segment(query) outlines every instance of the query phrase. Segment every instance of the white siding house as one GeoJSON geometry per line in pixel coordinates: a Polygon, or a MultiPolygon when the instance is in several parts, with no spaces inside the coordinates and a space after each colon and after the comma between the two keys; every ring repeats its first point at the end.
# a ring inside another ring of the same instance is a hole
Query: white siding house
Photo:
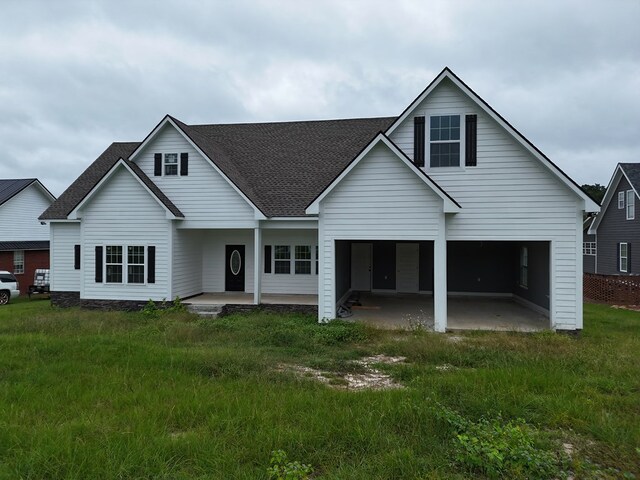
{"type": "Polygon", "coordinates": [[[432,297],[435,330],[444,331],[448,324],[447,301],[452,294],[508,297],[548,317],[548,328],[572,330],[582,329],[582,213],[598,211],[598,206],[565,174],[447,68],[398,117],[259,124],[187,125],[167,115],[141,143],[112,144],[41,218],[51,223],[54,251],[54,301],[65,305],[74,297],[81,306],[179,297],[185,299],[203,293],[241,292],[250,296],[255,304],[262,304],[263,295],[317,296],[319,321],[334,319],[345,299],[355,291],[432,297]],[[107,262],[106,248],[119,245],[144,247],[145,282],[127,282],[128,260],[122,260],[123,278],[112,279],[113,262],[107,262]],[[82,260],[79,273],[71,265],[72,245],[81,244],[82,260]]]}

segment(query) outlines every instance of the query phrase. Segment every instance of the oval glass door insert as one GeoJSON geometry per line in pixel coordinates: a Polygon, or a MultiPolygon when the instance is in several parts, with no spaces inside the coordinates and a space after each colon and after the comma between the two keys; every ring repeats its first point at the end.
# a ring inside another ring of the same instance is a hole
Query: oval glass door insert
{"type": "Polygon", "coordinates": [[[231,272],[234,276],[239,274],[240,273],[241,265],[241,256],[238,250],[234,250],[230,256],[230,268],[231,272]]]}

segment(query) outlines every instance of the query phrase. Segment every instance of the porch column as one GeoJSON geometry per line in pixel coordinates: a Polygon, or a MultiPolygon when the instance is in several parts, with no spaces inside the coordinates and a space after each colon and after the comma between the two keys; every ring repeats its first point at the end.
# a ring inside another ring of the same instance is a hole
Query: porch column
{"type": "Polygon", "coordinates": [[[445,214],[441,212],[440,218],[438,235],[434,242],[434,284],[433,288],[434,296],[434,330],[438,332],[445,332],[447,327],[447,252],[446,233],[445,214]]]}
{"type": "Polygon", "coordinates": [[[254,298],[253,303],[257,305],[261,303],[261,277],[263,260],[262,257],[262,243],[261,238],[262,238],[260,226],[258,225],[254,230],[254,298]]]}

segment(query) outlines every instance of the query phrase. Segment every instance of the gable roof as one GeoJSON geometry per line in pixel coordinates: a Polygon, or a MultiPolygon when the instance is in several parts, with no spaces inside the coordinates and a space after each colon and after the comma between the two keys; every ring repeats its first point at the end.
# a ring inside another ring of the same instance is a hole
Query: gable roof
{"type": "Polygon", "coordinates": [[[37,178],[29,178],[27,179],[0,179],[0,205],[2,205],[29,186],[35,183],[41,188],[44,193],[50,197],[53,202],[55,198],[37,178]]]}
{"type": "Polygon", "coordinates": [[[595,212],[599,211],[599,204],[590,195],[583,191],[579,185],[545,155],[531,142],[508,122],[483,99],[465,83],[449,68],[445,67],[440,73],[416,98],[403,112],[388,129],[385,133],[389,135],[401,124],[422,101],[444,80],[448,79],[460,89],[486,113],[503,128],[509,133],[528,151],[553,173],[555,174],[557,178],[585,202],[585,211],[590,212],[595,212]]]}
{"type": "Polygon", "coordinates": [[[73,218],[76,213],[98,190],[101,185],[107,181],[109,177],[113,175],[118,166],[125,168],[164,209],[167,213],[169,218],[184,218],[184,216],[180,211],[159,189],[137,165],[132,162],[119,158],[103,176],[97,184],[92,188],[87,193],[83,198],[74,208],[69,215],[73,218]]]}
{"type": "MultiPolygon", "coordinates": [[[[320,191],[325,189],[368,143],[376,133],[387,128],[396,117],[316,121],[238,124],[188,125],[169,117],[232,182],[268,217],[304,216],[306,208],[320,191]]],[[[114,143],[100,155],[40,218],[44,220],[66,219],[68,215],[121,157],[127,161],[143,142],[131,143],[114,143]]],[[[159,198],[162,193],[152,180],[145,175],[151,190],[157,190],[159,198]]]]}
{"type": "Polygon", "coordinates": [[[454,213],[459,211],[461,207],[457,202],[422,170],[415,165],[383,132],[380,132],[343,170],[331,183],[327,188],[320,192],[309,206],[306,211],[310,213],[318,213],[320,203],[349,173],[376,145],[383,144],[402,162],[415,174],[439,197],[444,201],[444,213],[454,213]]]}
{"type": "Polygon", "coordinates": [[[592,223],[589,228],[588,233],[593,234],[597,233],[597,229],[613,198],[615,192],[622,177],[626,178],[634,192],[636,197],[640,198],[640,163],[618,163],[615,168],[606,190],[602,203],[601,210],[592,223]]]}

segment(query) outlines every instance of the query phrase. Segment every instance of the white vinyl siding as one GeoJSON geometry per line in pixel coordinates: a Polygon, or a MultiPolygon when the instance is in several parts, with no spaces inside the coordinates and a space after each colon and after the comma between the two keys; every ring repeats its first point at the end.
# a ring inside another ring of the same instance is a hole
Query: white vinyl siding
{"type": "Polygon", "coordinates": [[[248,293],[253,292],[254,286],[254,234],[253,230],[238,230],[231,229],[227,230],[216,230],[202,233],[202,284],[204,292],[225,292],[225,286],[226,257],[225,245],[245,245],[244,269],[245,285],[244,291],[248,293]]]}
{"type": "Polygon", "coordinates": [[[254,210],[213,167],[209,161],[202,157],[180,133],[171,126],[167,124],[136,158],[136,162],[172,202],[178,207],[185,217],[180,228],[242,228],[254,226],[254,210]],[[180,153],[185,152],[189,154],[189,175],[154,176],[154,153],[175,153],[177,152],[179,161],[180,153]]]}
{"type": "MultiPolygon", "coordinates": [[[[580,275],[582,258],[579,247],[582,238],[579,199],[538,160],[533,156],[449,80],[444,80],[416,109],[414,115],[459,114],[477,113],[477,166],[449,171],[428,168],[429,175],[462,206],[461,212],[447,217],[447,240],[477,240],[552,241],[551,253],[553,269],[551,315],[556,328],[565,329],[582,328],[580,275]]],[[[413,122],[410,117],[392,133],[391,138],[408,156],[413,156],[413,122]]]]}
{"type": "MultiPolygon", "coordinates": [[[[80,238],[80,223],[55,222],[51,222],[50,257],[50,279],[51,283],[50,287],[52,291],[80,291],[80,270],[74,269],[74,248],[81,243],[80,238]]],[[[85,265],[81,262],[81,268],[85,268],[85,265]]]]}
{"type": "Polygon", "coordinates": [[[50,197],[46,196],[37,185],[31,184],[13,197],[5,202],[0,207],[0,241],[28,241],[49,240],[49,225],[42,225],[38,218],[51,204],[50,197]]]}
{"type": "Polygon", "coordinates": [[[385,146],[377,145],[349,173],[320,204],[320,234],[322,239],[320,257],[320,271],[322,294],[319,299],[321,303],[319,313],[321,318],[333,318],[335,314],[334,240],[434,240],[438,235],[443,206],[442,200],[416,174],[385,146]]]}
{"type": "Polygon", "coordinates": [[[172,248],[173,252],[172,257],[173,266],[171,279],[172,285],[172,298],[178,296],[181,298],[198,294],[203,292],[203,239],[204,233],[199,230],[185,230],[174,227],[181,222],[174,222],[172,248]]]}
{"type": "Polygon", "coordinates": [[[89,299],[126,300],[161,300],[169,297],[170,292],[169,281],[169,245],[171,226],[164,209],[140,184],[124,167],[119,167],[81,211],[83,244],[81,261],[84,285],[80,297],[89,299]],[[104,283],[95,283],[95,247],[108,245],[152,245],[156,247],[155,273],[155,284],[104,283]]]}

